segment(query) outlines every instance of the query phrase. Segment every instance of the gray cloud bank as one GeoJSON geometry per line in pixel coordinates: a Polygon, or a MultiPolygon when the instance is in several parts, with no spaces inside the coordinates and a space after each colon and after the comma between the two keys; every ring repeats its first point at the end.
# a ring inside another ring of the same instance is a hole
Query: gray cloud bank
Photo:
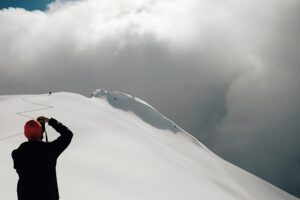
{"type": "Polygon", "coordinates": [[[295,0],[280,1],[276,0],[247,0],[239,1],[197,0],[107,1],[87,0],[83,1],[58,1],[50,5],[46,12],[35,11],[29,12],[22,9],[5,9],[0,11],[0,94],[44,93],[50,91],[69,91],[89,95],[97,88],[122,91],[144,99],[196,137],[220,156],[295,195],[300,197],[300,160],[299,156],[300,108],[298,101],[300,94],[300,54],[300,27],[298,21],[300,17],[300,2],[295,0]]]}

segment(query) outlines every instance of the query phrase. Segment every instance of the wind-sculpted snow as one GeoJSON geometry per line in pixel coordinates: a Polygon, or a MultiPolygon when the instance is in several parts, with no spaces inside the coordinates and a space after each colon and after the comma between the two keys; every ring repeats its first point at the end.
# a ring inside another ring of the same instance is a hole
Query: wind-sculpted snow
{"type": "Polygon", "coordinates": [[[97,89],[93,94],[94,97],[100,98],[104,98],[114,107],[123,110],[127,112],[131,112],[138,116],[142,120],[148,124],[156,128],[164,130],[168,130],[174,133],[183,133],[189,139],[200,146],[206,149],[206,147],[199,142],[192,136],[179,127],[179,126],[169,119],[163,115],[152,106],[144,101],[138,98],[125,93],[113,91],[113,92],[105,90],[97,89]]]}
{"type": "MultiPolygon", "coordinates": [[[[191,136],[144,101],[126,94],[101,90],[97,90],[94,94],[94,98],[88,98],[74,93],[54,93],[50,95],[26,95],[0,96],[0,138],[6,137],[5,141],[0,139],[0,161],[1,165],[0,176],[0,199],[12,200],[17,199],[16,188],[18,178],[13,166],[10,152],[25,141],[25,137],[21,134],[8,138],[7,136],[22,132],[24,123],[28,116],[36,117],[42,115],[55,118],[62,122],[72,130],[74,134],[73,140],[70,146],[58,160],[57,167],[58,182],[61,199],[68,200],[80,200],[84,199],[95,200],[101,199],[110,200],[197,200],[201,199],[208,200],[293,200],[297,199],[276,187],[233,165],[216,156],[197,140],[191,136]],[[26,116],[16,114],[21,112],[26,112],[26,116]]],[[[47,129],[50,142],[59,135],[49,126],[47,129]]]]}
{"type": "Polygon", "coordinates": [[[165,117],[155,109],[153,107],[141,100],[136,97],[131,96],[127,94],[119,92],[111,92],[104,90],[97,90],[94,94],[93,96],[100,98],[101,98],[105,97],[110,104],[114,107],[126,111],[131,111],[147,123],[159,129],[168,130],[173,131],[171,132],[177,133],[181,131],[175,123],[165,117]]]}

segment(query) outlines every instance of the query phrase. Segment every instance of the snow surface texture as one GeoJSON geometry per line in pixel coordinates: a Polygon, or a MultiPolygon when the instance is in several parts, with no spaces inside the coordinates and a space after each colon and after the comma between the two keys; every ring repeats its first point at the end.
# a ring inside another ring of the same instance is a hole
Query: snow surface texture
{"type": "MultiPolygon", "coordinates": [[[[74,132],[74,137],[70,146],[61,156],[58,160],[57,169],[59,188],[61,199],[68,200],[97,199],[114,200],[202,200],[293,200],[297,199],[276,187],[245,171],[225,161],[214,154],[198,141],[160,113],[147,103],[135,97],[122,93],[96,90],[91,98],[71,93],[59,93],[39,95],[22,95],[0,96],[0,121],[1,129],[0,138],[7,138],[0,141],[0,161],[1,165],[0,176],[0,199],[17,199],[16,193],[17,175],[13,168],[13,163],[11,157],[11,151],[19,146],[26,139],[22,134],[23,125],[28,119],[42,115],[55,118],[62,122],[74,132]],[[6,136],[18,135],[10,138],[6,136]]],[[[47,127],[49,140],[54,140],[58,135],[52,128],[47,127]]]]}

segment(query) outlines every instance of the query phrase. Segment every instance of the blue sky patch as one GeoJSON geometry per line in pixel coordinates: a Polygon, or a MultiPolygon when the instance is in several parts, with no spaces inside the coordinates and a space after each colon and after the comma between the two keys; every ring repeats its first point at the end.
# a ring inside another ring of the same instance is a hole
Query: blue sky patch
{"type": "Polygon", "coordinates": [[[47,8],[47,4],[54,1],[55,0],[0,0],[0,9],[12,7],[17,8],[24,8],[24,9],[32,11],[33,10],[42,10],[42,11],[46,9],[47,8]]]}

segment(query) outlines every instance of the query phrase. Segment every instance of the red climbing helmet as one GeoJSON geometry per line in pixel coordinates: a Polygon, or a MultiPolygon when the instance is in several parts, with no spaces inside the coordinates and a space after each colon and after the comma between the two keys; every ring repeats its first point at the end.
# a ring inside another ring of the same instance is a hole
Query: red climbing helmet
{"type": "Polygon", "coordinates": [[[30,120],[26,122],[24,128],[24,133],[26,137],[30,140],[37,140],[41,139],[43,135],[42,126],[37,120],[30,120]]]}

